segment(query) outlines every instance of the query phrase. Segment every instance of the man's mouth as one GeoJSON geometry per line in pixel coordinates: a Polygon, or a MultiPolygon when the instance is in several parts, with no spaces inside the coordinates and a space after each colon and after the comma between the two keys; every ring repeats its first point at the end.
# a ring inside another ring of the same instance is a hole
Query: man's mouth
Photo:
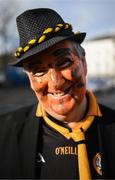
{"type": "Polygon", "coordinates": [[[70,87],[63,91],[50,92],[50,94],[54,95],[52,96],[60,97],[65,95],[68,94],[72,87],[71,85],[70,87]]]}

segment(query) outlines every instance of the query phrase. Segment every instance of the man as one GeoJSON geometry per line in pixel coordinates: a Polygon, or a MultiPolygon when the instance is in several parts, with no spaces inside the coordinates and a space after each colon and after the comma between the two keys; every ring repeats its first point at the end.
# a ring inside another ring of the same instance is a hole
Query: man
{"type": "Polygon", "coordinates": [[[64,21],[54,10],[44,8],[42,9],[35,9],[26,11],[17,17],[17,25],[20,37],[20,47],[17,49],[16,54],[17,60],[11,65],[22,67],[24,68],[29,78],[31,86],[39,102],[37,106],[29,106],[7,114],[1,117],[0,136],[0,178],[27,178],[50,179],[82,179],[80,180],[96,179],[115,178],[115,170],[114,166],[115,158],[115,137],[114,139],[115,123],[114,119],[115,115],[115,111],[108,108],[97,103],[94,94],[86,89],[86,84],[87,66],[85,56],[85,51],[81,46],[86,34],[86,33],[77,32],[75,35],[72,30],[72,26],[64,21]]]}

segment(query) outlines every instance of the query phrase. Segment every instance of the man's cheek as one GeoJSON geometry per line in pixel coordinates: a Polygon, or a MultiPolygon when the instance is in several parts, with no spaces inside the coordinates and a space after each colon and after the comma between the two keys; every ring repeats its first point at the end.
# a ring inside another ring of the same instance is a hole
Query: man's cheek
{"type": "Polygon", "coordinates": [[[31,87],[34,91],[39,92],[43,92],[46,86],[46,82],[37,78],[38,77],[32,77],[30,81],[31,87]]]}
{"type": "Polygon", "coordinates": [[[86,83],[86,80],[84,76],[81,76],[77,78],[76,83],[77,88],[80,88],[85,87],[86,83]]]}
{"type": "Polygon", "coordinates": [[[80,103],[83,99],[85,95],[86,91],[86,90],[85,86],[81,86],[83,87],[80,87],[76,89],[76,93],[78,98],[78,103],[80,103]]]}
{"type": "Polygon", "coordinates": [[[71,67],[62,71],[63,76],[68,80],[73,81],[77,80],[81,73],[80,72],[80,67],[78,64],[77,66],[75,65],[71,67]]]}
{"type": "Polygon", "coordinates": [[[72,79],[76,81],[81,77],[83,73],[83,68],[82,70],[81,64],[80,64],[76,66],[72,69],[71,73],[72,79]]]}

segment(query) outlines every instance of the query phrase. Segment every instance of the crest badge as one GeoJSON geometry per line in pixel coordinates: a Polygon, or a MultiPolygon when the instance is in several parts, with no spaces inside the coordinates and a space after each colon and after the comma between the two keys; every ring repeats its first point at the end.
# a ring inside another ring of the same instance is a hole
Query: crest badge
{"type": "Polygon", "coordinates": [[[93,164],[94,168],[98,174],[102,176],[102,158],[100,153],[98,153],[94,156],[93,160],[93,164]]]}

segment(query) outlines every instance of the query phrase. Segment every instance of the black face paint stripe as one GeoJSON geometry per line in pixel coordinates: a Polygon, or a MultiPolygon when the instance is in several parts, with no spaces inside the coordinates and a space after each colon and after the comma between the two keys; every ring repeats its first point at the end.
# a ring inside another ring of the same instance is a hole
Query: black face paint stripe
{"type": "Polygon", "coordinates": [[[79,88],[85,87],[85,84],[81,82],[82,83],[80,83],[76,86],[79,88]]]}
{"type": "Polygon", "coordinates": [[[72,78],[73,76],[74,80],[79,71],[80,67],[81,66],[77,66],[74,71],[71,72],[72,78]]]}
{"type": "Polygon", "coordinates": [[[85,87],[85,83],[83,81],[82,77],[80,77],[78,78],[76,84],[77,82],[77,87],[80,88],[85,87]]]}

